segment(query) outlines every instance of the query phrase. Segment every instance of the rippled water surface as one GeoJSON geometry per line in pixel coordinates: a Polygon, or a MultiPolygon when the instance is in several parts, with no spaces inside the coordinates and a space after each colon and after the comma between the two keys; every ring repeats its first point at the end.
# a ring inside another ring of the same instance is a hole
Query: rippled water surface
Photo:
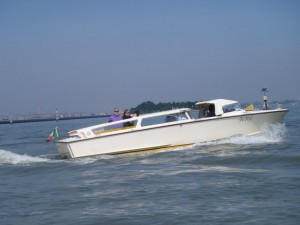
{"type": "Polygon", "coordinates": [[[300,148],[299,144],[300,122],[300,106],[290,105],[288,114],[283,123],[267,127],[262,135],[250,137],[237,137],[215,142],[200,144],[183,149],[162,152],[122,156],[102,156],[70,160],[60,159],[53,143],[44,142],[55,126],[59,126],[62,135],[70,130],[100,123],[100,119],[93,119],[51,122],[46,122],[6,125],[0,125],[0,224],[23,224],[140,224],[278,224],[299,224],[300,218],[300,148]]]}

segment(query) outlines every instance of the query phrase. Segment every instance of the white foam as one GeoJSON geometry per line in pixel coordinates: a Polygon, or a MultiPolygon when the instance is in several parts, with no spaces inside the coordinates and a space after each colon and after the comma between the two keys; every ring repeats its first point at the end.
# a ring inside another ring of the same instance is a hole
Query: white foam
{"type": "Polygon", "coordinates": [[[77,158],[70,160],[66,160],[66,162],[74,164],[81,165],[91,164],[97,161],[101,160],[112,159],[118,157],[115,155],[95,155],[95,156],[79,158],[77,158]]]}
{"type": "Polygon", "coordinates": [[[227,172],[250,172],[255,173],[264,172],[267,170],[260,169],[256,169],[242,168],[238,168],[222,166],[203,166],[201,169],[202,173],[204,171],[210,171],[208,172],[212,171],[227,172]]]}
{"type": "Polygon", "coordinates": [[[84,165],[93,163],[98,160],[96,157],[92,158],[88,157],[86,158],[81,158],[70,160],[67,162],[74,164],[80,165],[84,165]]]}
{"type": "Polygon", "coordinates": [[[287,130],[284,124],[272,124],[270,125],[264,126],[261,133],[256,135],[246,135],[236,136],[229,138],[217,141],[214,141],[197,144],[198,145],[208,145],[229,144],[243,145],[248,144],[258,144],[277,143],[283,141],[284,138],[287,130]]]}
{"type": "Polygon", "coordinates": [[[23,164],[27,164],[40,162],[44,162],[49,160],[50,159],[38,158],[40,157],[35,157],[24,155],[20,155],[9,151],[3,150],[0,149],[0,165],[7,165],[12,164],[10,165],[23,164]]]}

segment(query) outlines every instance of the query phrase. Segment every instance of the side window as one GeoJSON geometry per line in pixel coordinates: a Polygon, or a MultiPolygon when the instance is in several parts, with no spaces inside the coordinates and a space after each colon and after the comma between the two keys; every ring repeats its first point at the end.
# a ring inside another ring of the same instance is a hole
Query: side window
{"type": "Polygon", "coordinates": [[[148,118],[144,118],[141,123],[142,128],[143,126],[147,126],[159,124],[165,123],[166,118],[165,114],[164,116],[159,116],[148,118]]]}
{"type": "Polygon", "coordinates": [[[198,112],[201,112],[198,110],[192,110],[191,113],[191,117],[194,118],[198,118],[202,115],[198,112]]]}
{"type": "Polygon", "coordinates": [[[141,126],[147,126],[160,124],[173,122],[182,120],[186,120],[187,118],[185,114],[183,113],[178,113],[174,114],[164,115],[148,118],[146,118],[142,120],[141,126]]]}
{"type": "Polygon", "coordinates": [[[239,104],[230,104],[232,105],[227,105],[223,107],[223,111],[224,113],[228,112],[237,111],[241,110],[241,108],[239,104]]]}

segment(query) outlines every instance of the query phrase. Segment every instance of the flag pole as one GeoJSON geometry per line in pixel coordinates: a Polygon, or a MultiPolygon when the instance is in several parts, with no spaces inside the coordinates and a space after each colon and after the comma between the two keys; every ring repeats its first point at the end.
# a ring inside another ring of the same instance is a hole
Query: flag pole
{"type": "Polygon", "coordinates": [[[59,136],[60,138],[58,130],[58,126],[57,125],[55,129],[56,129],[57,136],[57,140],[59,140],[59,136]]]}

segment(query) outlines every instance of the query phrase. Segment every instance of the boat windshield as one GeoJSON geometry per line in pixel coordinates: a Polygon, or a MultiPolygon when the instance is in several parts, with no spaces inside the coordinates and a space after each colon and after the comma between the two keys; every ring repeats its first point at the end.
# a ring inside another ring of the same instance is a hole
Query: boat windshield
{"type": "Polygon", "coordinates": [[[223,109],[224,113],[236,111],[238,111],[242,110],[241,106],[237,103],[233,104],[231,104],[229,105],[223,106],[223,109]]]}

